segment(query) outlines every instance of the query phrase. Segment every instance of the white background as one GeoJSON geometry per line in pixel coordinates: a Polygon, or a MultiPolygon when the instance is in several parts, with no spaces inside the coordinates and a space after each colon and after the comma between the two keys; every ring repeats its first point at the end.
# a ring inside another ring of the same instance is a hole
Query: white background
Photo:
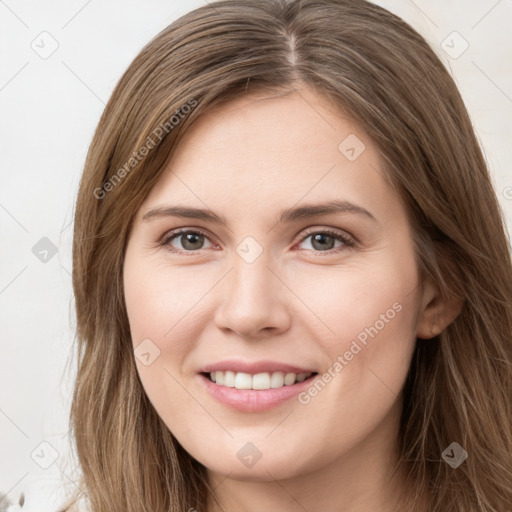
{"type": "MultiPolygon", "coordinates": [[[[73,205],[87,149],[103,108],[119,78],[142,47],[163,28],[182,14],[202,5],[203,1],[116,1],[80,0],[47,2],[0,0],[0,48],[2,60],[0,82],[1,129],[0,248],[0,309],[1,341],[0,380],[0,490],[13,500],[36,479],[61,478],[65,481],[71,474],[68,446],[68,414],[74,366],[69,363],[74,336],[74,316],[70,273],[73,205]],[[43,263],[32,253],[32,247],[45,236],[59,249],[54,257],[43,263]],[[40,468],[30,456],[43,463],[52,461],[49,445],[38,446],[43,441],[51,444],[58,453],[57,461],[47,469],[40,468]],[[44,45],[47,50],[54,44],[59,46],[52,55],[43,60],[30,46],[44,45]]],[[[512,141],[512,46],[509,34],[512,21],[512,0],[382,0],[376,2],[401,16],[424,35],[452,72],[464,98],[489,163],[498,196],[507,216],[508,228],[512,231],[512,173],[510,169],[512,141]],[[452,58],[443,50],[442,41],[451,46],[452,58]],[[456,59],[452,56],[463,49],[465,39],[469,48],[456,59]]]]}

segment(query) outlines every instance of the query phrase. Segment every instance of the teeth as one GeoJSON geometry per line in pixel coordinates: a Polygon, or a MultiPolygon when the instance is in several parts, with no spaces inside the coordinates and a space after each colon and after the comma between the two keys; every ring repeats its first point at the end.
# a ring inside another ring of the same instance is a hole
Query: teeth
{"type": "Polygon", "coordinates": [[[228,387],[235,387],[235,373],[231,371],[226,371],[224,377],[224,385],[228,387]]]}
{"type": "Polygon", "coordinates": [[[255,374],[254,375],[242,372],[222,371],[210,372],[210,379],[217,384],[238,389],[243,389],[264,390],[278,388],[295,384],[297,382],[301,382],[310,377],[313,373],[303,373],[297,374],[293,373],[273,372],[272,373],[266,372],[255,374]]]}
{"type": "Polygon", "coordinates": [[[268,373],[258,373],[260,374],[255,374],[252,378],[252,389],[261,390],[270,389],[270,374],[268,373]]]}
{"type": "Polygon", "coordinates": [[[284,378],[284,384],[287,385],[292,385],[295,383],[296,379],[296,374],[292,373],[287,373],[284,378]]]}
{"type": "Polygon", "coordinates": [[[278,388],[283,386],[284,384],[284,373],[280,372],[275,372],[271,374],[270,383],[270,387],[273,388],[278,388]]]}
{"type": "MultiPolygon", "coordinates": [[[[238,372],[235,377],[235,388],[238,389],[251,389],[252,387],[252,377],[251,375],[246,373],[238,372]]],[[[224,373],[222,372],[217,372],[220,373],[224,373]]]]}

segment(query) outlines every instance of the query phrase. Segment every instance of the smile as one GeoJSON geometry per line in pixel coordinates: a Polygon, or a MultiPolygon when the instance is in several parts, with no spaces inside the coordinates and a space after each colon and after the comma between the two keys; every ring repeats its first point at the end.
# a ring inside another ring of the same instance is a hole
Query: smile
{"type": "Polygon", "coordinates": [[[288,402],[310,386],[319,375],[318,372],[285,364],[267,361],[252,363],[237,361],[226,361],[204,367],[197,375],[200,381],[199,383],[208,395],[224,406],[237,411],[253,413],[267,411],[288,402]]]}
{"type": "Polygon", "coordinates": [[[225,371],[216,371],[205,375],[213,382],[217,385],[242,390],[264,390],[281,388],[285,386],[292,386],[298,382],[302,382],[312,376],[316,372],[302,373],[297,374],[292,372],[286,373],[280,371],[272,372],[264,372],[253,374],[243,372],[225,371]]]}

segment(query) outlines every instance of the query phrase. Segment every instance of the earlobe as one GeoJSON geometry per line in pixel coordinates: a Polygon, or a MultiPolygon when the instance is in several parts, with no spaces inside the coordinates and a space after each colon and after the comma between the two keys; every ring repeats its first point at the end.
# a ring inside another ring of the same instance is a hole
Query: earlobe
{"type": "Polygon", "coordinates": [[[417,323],[416,336],[423,339],[431,339],[438,335],[457,318],[461,311],[464,303],[460,298],[453,295],[446,297],[442,297],[440,292],[432,286],[429,282],[425,287],[423,295],[423,299],[417,323]]]}

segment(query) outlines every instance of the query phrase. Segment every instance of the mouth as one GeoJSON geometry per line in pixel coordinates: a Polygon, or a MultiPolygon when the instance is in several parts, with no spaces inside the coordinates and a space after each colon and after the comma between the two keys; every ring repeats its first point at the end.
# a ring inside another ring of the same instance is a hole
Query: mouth
{"type": "Polygon", "coordinates": [[[228,365],[220,364],[215,367],[205,368],[197,374],[203,390],[220,404],[234,410],[246,413],[254,413],[268,411],[290,401],[310,386],[319,374],[315,371],[305,371],[299,368],[278,364],[265,365],[269,371],[263,371],[264,365],[246,365],[240,364],[230,365],[232,370],[225,370],[228,365]],[[238,371],[232,366],[236,366],[246,371],[238,371]]]}
{"type": "Polygon", "coordinates": [[[243,372],[227,371],[202,372],[201,375],[217,386],[221,386],[241,390],[252,390],[261,391],[273,389],[277,389],[297,384],[313,378],[319,373],[315,372],[299,373],[278,371],[272,372],[262,372],[254,374],[243,372]]]}

